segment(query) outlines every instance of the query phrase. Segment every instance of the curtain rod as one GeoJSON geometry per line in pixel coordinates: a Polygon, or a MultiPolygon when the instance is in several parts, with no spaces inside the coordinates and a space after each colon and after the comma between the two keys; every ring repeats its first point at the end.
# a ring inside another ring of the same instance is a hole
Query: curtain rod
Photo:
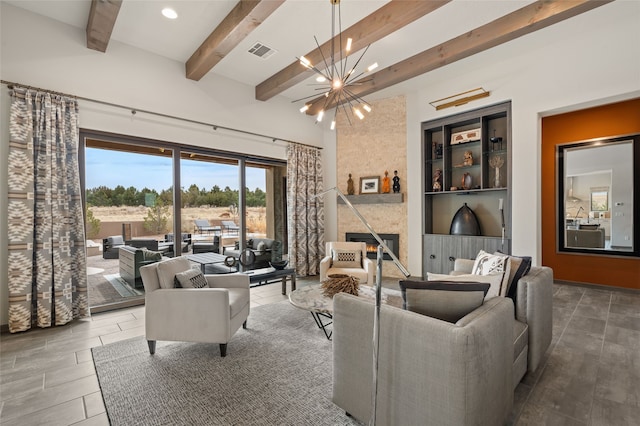
{"type": "Polygon", "coordinates": [[[108,106],[130,110],[133,115],[139,112],[165,118],[172,119],[205,126],[212,127],[214,131],[220,129],[269,139],[273,142],[279,141],[291,144],[301,145],[322,150],[324,148],[295,141],[288,140],[276,137],[248,131],[190,119],[171,115],[127,106],[108,102],[56,91],[4,80],[0,80],[0,83],[7,85],[8,89],[13,89],[13,85],[29,89],[48,92],[54,94],[64,96],[108,106]]]}

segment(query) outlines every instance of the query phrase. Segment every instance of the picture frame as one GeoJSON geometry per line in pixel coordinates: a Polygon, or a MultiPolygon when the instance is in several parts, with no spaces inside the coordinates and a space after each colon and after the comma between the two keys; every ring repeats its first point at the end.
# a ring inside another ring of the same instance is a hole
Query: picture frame
{"type": "Polygon", "coordinates": [[[380,176],[372,176],[368,177],[360,177],[360,194],[378,194],[380,190],[380,176]]]}

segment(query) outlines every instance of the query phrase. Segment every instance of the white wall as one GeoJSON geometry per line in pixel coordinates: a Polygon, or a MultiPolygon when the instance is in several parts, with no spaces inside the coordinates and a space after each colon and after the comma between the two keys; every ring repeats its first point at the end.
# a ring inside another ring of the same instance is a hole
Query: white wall
{"type": "Polygon", "coordinates": [[[640,57],[638,23],[640,19],[640,1],[616,1],[581,15],[421,76],[378,93],[374,97],[388,97],[403,93],[407,95],[407,149],[409,221],[409,268],[413,274],[420,275],[422,262],[422,216],[420,122],[429,120],[508,100],[512,100],[512,239],[512,253],[520,255],[532,255],[536,265],[541,263],[540,173],[541,167],[541,145],[540,118],[553,112],[563,112],[640,96],[640,57]],[[436,111],[428,102],[481,86],[491,92],[491,96],[460,107],[436,111]],[[421,90],[411,90],[417,83],[421,90]]]}
{"type": "MultiPolygon", "coordinates": [[[[227,127],[240,129],[281,139],[322,146],[323,130],[292,106],[288,99],[278,98],[265,102],[255,101],[253,87],[210,75],[197,82],[185,78],[184,64],[161,57],[112,40],[106,53],[97,52],[86,48],[84,31],[28,12],[0,2],[0,75],[3,80],[70,94],[81,97],[227,127]]],[[[286,160],[286,143],[268,138],[251,136],[155,116],[140,112],[133,116],[129,110],[80,100],[80,127],[84,128],[252,154],[286,160]]],[[[9,137],[8,126],[8,91],[4,84],[0,91],[1,118],[0,173],[0,241],[7,241],[7,195],[6,178],[8,171],[7,159],[9,137]]],[[[7,244],[0,244],[0,324],[7,324],[7,244]]]]}

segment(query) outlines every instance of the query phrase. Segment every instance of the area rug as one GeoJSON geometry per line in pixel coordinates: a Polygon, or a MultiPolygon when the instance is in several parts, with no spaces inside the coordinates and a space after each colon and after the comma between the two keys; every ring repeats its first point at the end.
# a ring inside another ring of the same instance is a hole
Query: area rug
{"type": "Polygon", "coordinates": [[[108,417],[112,425],[354,425],[359,424],[331,402],[332,384],[332,344],[317,327],[309,312],[295,308],[285,301],[252,309],[248,321],[248,328],[239,330],[229,343],[226,358],[220,357],[218,345],[169,342],[158,342],[155,355],[149,355],[146,340],[141,337],[91,349],[108,417]]]}
{"type": "Polygon", "coordinates": [[[118,274],[107,274],[109,275],[104,275],[104,277],[122,297],[133,297],[143,295],[144,291],[140,291],[132,287],[118,274]]]}

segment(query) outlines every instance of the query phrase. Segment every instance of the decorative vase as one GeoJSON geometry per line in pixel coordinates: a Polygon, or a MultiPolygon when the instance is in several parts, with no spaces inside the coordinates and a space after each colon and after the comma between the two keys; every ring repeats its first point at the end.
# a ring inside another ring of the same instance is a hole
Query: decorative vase
{"type": "Polygon", "coordinates": [[[467,203],[463,203],[465,204],[457,211],[452,220],[450,228],[450,235],[481,235],[480,225],[476,215],[475,214],[472,209],[467,206],[467,203]]]}
{"type": "Polygon", "coordinates": [[[493,187],[498,188],[502,187],[500,176],[500,169],[504,164],[504,160],[501,156],[497,155],[492,157],[489,161],[489,165],[494,169],[494,178],[493,187]]]}

